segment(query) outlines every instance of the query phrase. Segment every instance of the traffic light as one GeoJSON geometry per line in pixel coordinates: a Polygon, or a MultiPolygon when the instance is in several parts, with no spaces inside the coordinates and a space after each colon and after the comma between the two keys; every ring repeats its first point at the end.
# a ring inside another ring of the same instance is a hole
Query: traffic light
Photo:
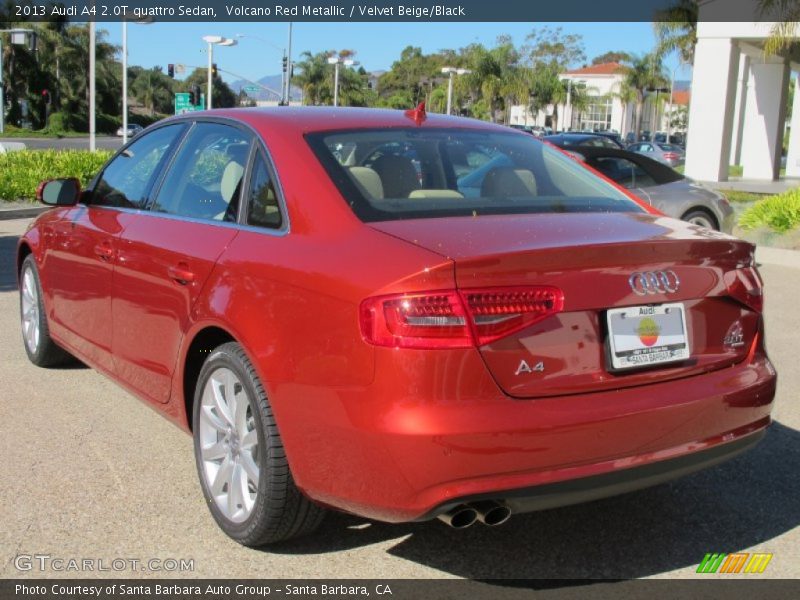
{"type": "Polygon", "coordinates": [[[213,77],[217,77],[218,75],[218,70],[217,65],[218,64],[214,63],[212,65],[212,75],[213,77]]]}
{"type": "Polygon", "coordinates": [[[37,47],[37,33],[34,31],[28,34],[28,48],[31,53],[36,53],[37,47]]]}
{"type": "Polygon", "coordinates": [[[168,64],[167,73],[170,78],[174,78],[175,72],[175,65],[173,64],[168,64]]]}
{"type": "Polygon", "coordinates": [[[288,69],[288,58],[285,54],[282,59],[282,69],[283,73],[286,73],[288,69]]]}

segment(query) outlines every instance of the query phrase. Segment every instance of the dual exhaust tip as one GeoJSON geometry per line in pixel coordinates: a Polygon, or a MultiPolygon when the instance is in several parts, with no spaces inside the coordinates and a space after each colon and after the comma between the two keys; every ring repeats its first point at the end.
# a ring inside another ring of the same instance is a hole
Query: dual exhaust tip
{"type": "Polygon", "coordinates": [[[466,504],[458,505],[447,512],[437,516],[439,519],[454,529],[464,529],[472,525],[477,521],[489,526],[497,526],[506,522],[511,517],[511,510],[504,504],[490,500],[466,504]]]}

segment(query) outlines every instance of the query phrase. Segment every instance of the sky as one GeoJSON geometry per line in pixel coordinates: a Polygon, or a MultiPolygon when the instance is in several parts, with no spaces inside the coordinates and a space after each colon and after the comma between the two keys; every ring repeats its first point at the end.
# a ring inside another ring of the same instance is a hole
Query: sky
{"type": "MultiPolygon", "coordinates": [[[[232,38],[239,34],[256,37],[243,37],[237,46],[215,48],[214,60],[220,68],[251,80],[280,73],[282,50],[286,45],[288,27],[286,23],[228,23],[182,23],[156,22],[148,25],[130,24],[128,28],[129,63],[147,68],[158,65],[165,68],[168,63],[201,66],[207,65],[206,44],[201,40],[204,35],[219,35],[232,38]]],[[[300,22],[293,25],[292,55],[296,59],[305,49],[313,53],[330,50],[354,49],[357,58],[367,71],[388,70],[406,45],[420,46],[425,54],[448,48],[460,48],[476,41],[492,47],[498,35],[509,34],[517,45],[524,43],[526,37],[533,29],[545,25],[534,23],[306,23],[300,22]]],[[[595,56],[611,50],[645,54],[653,48],[655,40],[651,23],[553,23],[551,27],[562,27],[564,33],[582,34],[588,63],[595,56]]],[[[676,69],[675,80],[690,79],[690,69],[680,67],[676,56],[669,56],[665,62],[668,70],[676,69]]],[[[107,30],[109,42],[121,44],[121,23],[102,23],[97,27],[107,30]]],[[[223,78],[230,82],[239,78],[223,73],[223,78]]]]}

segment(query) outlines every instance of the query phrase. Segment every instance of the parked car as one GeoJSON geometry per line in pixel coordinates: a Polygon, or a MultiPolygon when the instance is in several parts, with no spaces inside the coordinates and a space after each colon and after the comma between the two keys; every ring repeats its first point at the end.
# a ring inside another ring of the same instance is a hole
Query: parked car
{"type": "Polygon", "coordinates": [[[684,137],[681,133],[671,134],[668,136],[666,132],[657,132],[654,137],[654,141],[658,143],[665,143],[672,144],[678,146],[684,147],[684,137]]]}
{"type": "Polygon", "coordinates": [[[652,142],[639,142],[628,146],[627,150],[633,152],[645,155],[657,161],[672,167],[682,166],[685,162],[685,152],[681,147],[672,144],[652,142]]]}
{"type": "Polygon", "coordinates": [[[622,145],[611,135],[607,135],[592,133],[563,132],[558,134],[544,136],[544,140],[560,147],[581,146],[592,146],[622,149],[622,145]]]}
{"type": "MultiPolygon", "coordinates": [[[[104,373],[192,434],[201,489],[214,519],[228,535],[244,545],[257,546],[312,532],[329,508],[391,523],[439,518],[454,527],[502,524],[510,515],[620,493],[661,482],[722,461],[758,443],[769,423],[777,376],[763,346],[762,291],[752,244],[672,220],[548,144],[504,126],[413,111],[285,108],[196,112],[161,121],[123,146],[83,191],[75,179],[53,180],[40,185],[39,199],[54,208],[37,217],[19,241],[17,254],[23,346],[33,364],[52,367],[75,357],[104,373]]],[[[111,413],[107,425],[122,427],[111,413]]],[[[108,459],[125,463],[124,452],[108,459]]],[[[52,412],[64,409],[54,398],[52,412]]]]}
{"type": "Polygon", "coordinates": [[[731,233],[735,220],[734,210],[723,194],[708,188],[686,177],[669,167],[646,156],[627,151],[593,147],[583,147],[570,150],[571,154],[585,161],[588,165],[622,186],[632,191],[665,214],[710,229],[731,233]]]}
{"type": "MultiPolygon", "coordinates": [[[[127,135],[129,138],[133,138],[144,130],[142,126],[138,124],[129,124],[127,130],[127,135]]],[[[122,137],[124,136],[125,131],[124,127],[120,127],[117,131],[117,136],[122,137]]]]}

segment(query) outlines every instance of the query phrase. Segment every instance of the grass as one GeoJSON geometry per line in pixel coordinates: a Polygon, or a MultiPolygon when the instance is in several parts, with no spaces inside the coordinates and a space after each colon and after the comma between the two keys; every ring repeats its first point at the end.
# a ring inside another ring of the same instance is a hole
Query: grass
{"type": "Polygon", "coordinates": [[[765,198],[765,194],[729,189],[719,189],[718,191],[723,194],[731,203],[749,203],[756,202],[765,198]]]}
{"type": "Polygon", "coordinates": [[[60,132],[56,133],[45,130],[36,130],[22,129],[17,127],[5,125],[3,134],[0,134],[0,139],[29,138],[61,138],[84,137],[88,135],[88,133],[76,132],[60,132]]]}

